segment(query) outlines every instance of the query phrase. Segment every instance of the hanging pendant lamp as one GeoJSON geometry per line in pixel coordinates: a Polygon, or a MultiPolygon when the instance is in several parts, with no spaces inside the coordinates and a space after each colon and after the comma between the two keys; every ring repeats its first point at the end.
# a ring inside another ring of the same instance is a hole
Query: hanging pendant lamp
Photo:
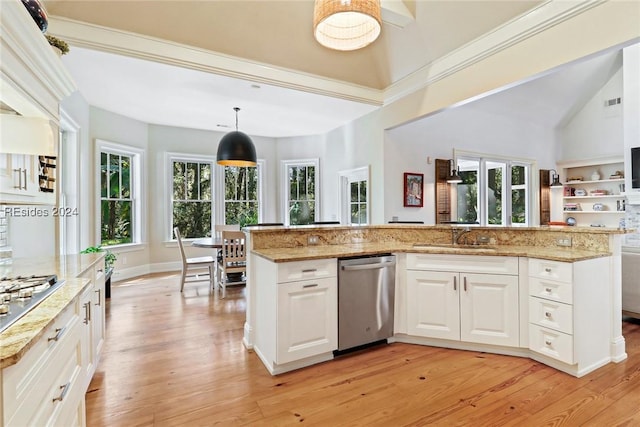
{"type": "Polygon", "coordinates": [[[257,158],[254,144],[248,135],[242,132],[238,131],[238,112],[241,108],[233,107],[236,114],[236,130],[226,134],[220,141],[217,152],[217,163],[226,166],[256,166],[257,158]]]}
{"type": "Polygon", "coordinates": [[[357,50],[368,45],[377,39],[381,31],[381,12],[379,0],[315,0],[313,23],[315,39],[322,45],[331,49],[345,51],[357,50]]]}

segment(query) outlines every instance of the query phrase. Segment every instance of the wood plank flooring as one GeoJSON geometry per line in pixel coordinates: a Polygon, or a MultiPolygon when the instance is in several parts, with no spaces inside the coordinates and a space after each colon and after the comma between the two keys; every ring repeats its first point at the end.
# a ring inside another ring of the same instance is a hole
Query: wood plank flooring
{"type": "Polygon", "coordinates": [[[180,293],[177,273],[143,277],[114,285],[107,306],[107,337],[101,361],[86,396],[87,426],[198,426],[221,425],[278,426],[296,425],[344,426],[640,426],[640,321],[629,319],[623,326],[629,359],[618,364],[610,364],[582,378],[578,379],[528,359],[396,343],[345,356],[323,364],[274,377],[269,374],[255,354],[246,350],[241,343],[245,311],[244,288],[229,288],[225,300],[209,295],[206,283],[186,284],[184,294],[180,293]]]}

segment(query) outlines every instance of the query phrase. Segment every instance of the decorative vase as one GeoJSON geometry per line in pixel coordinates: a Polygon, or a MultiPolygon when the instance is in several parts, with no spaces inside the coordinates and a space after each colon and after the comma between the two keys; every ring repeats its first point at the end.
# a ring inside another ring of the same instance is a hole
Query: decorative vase
{"type": "Polygon", "coordinates": [[[596,169],[591,176],[591,180],[593,181],[597,181],[600,180],[600,175],[596,169]]]}

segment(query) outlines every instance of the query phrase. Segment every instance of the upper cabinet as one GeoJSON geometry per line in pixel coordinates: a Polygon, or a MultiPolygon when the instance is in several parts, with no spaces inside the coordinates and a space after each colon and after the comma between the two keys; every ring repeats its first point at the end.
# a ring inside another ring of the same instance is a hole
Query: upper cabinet
{"type": "Polygon", "coordinates": [[[75,90],[75,85],[70,75],[20,0],[5,0],[0,3],[0,99],[2,109],[18,113],[19,117],[14,113],[9,121],[0,122],[1,131],[0,152],[39,155],[56,155],[58,121],[59,121],[59,102],[75,90]]]}
{"type": "Polygon", "coordinates": [[[75,90],[75,85],[68,72],[20,0],[2,0],[0,4],[0,178],[0,203],[55,204],[56,200],[55,184],[56,178],[55,162],[51,161],[57,156],[60,101],[75,90]]]}

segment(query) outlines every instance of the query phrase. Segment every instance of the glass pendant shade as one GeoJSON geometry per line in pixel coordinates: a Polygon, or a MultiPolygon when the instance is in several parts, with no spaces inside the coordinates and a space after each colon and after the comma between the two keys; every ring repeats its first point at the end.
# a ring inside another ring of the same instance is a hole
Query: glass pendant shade
{"type": "Polygon", "coordinates": [[[256,166],[257,162],[257,157],[255,147],[250,137],[246,134],[237,130],[238,126],[237,114],[240,109],[235,106],[236,116],[236,131],[232,131],[223,136],[219,143],[217,153],[217,163],[224,166],[239,166],[244,167],[256,166]]]}
{"type": "Polygon", "coordinates": [[[381,31],[381,13],[379,0],[315,0],[313,25],[314,29],[314,35],[317,41],[324,46],[331,49],[345,51],[357,50],[368,45],[377,39],[381,31]]]}

